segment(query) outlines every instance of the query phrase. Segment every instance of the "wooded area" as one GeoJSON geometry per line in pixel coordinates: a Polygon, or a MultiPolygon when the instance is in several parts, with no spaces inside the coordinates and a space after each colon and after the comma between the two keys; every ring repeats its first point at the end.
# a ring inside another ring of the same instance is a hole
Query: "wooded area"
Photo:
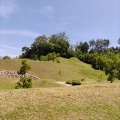
{"type": "MultiPolygon", "coordinates": [[[[108,74],[108,79],[111,83],[116,78],[120,80],[120,47],[109,47],[110,43],[110,40],[108,39],[103,39],[91,40],[88,42],[80,42],[75,45],[71,45],[65,32],[61,32],[61,33],[51,35],[50,37],[46,37],[45,35],[39,36],[35,39],[34,43],[31,44],[31,47],[26,47],[26,46],[22,48],[22,52],[23,52],[20,58],[27,58],[37,60],[47,61],[48,60],[54,60],[55,58],[60,56],[61,57],[67,58],[76,57],[80,60],[91,65],[94,69],[100,70],[104,70],[106,74],[107,76],[108,74]]],[[[118,41],[118,44],[120,44],[120,38],[118,41]]]]}

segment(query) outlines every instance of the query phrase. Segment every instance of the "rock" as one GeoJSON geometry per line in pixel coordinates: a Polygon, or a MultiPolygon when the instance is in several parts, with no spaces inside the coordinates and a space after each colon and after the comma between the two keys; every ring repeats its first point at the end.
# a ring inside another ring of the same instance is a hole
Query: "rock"
{"type": "MultiPolygon", "coordinates": [[[[17,71],[7,70],[0,70],[0,75],[1,77],[14,78],[20,78],[20,75],[18,75],[17,71]]],[[[40,79],[38,77],[31,74],[26,73],[26,77],[29,77],[35,80],[40,79]]]]}

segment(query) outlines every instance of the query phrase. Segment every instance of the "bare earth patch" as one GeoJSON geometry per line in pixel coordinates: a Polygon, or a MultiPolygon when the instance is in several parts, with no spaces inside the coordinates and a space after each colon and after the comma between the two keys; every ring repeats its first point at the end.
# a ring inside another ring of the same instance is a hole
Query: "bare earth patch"
{"type": "Polygon", "coordinates": [[[66,84],[65,82],[55,82],[58,84],[66,86],[72,86],[70,84],[66,84]]]}

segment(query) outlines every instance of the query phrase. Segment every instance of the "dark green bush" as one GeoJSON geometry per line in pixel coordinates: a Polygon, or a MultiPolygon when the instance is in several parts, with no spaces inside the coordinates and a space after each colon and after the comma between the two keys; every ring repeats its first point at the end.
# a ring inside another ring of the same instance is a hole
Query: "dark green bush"
{"type": "Polygon", "coordinates": [[[66,84],[72,84],[72,81],[66,81],[66,84]]]}
{"type": "Polygon", "coordinates": [[[73,81],[70,80],[65,82],[67,83],[65,84],[77,85],[81,85],[81,82],[78,80],[71,80],[73,81]]]}
{"type": "Polygon", "coordinates": [[[73,80],[71,84],[74,85],[81,85],[81,82],[78,80],[73,80]]]}
{"type": "Polygon", "coordinates": [[[11,59],[11,57],[9,56],[5,56],[1,59],[7,60],[5,59],[11,59]]]}
{"type": "Polygon", "coordinates": [[[48,56],[41,56],[40,59],[40,61],[48,61],[48,56]]]}
{"type": "Polygon", "coordinates": [[[54,51],[53,53],[50,53],[45,56],[40,56],[40,61],[48,61],[53,60],[54,63],[55,58],[56,60],[57,55],[54,51]]]}
{"type": "Polygon", "coordinates": [[[46,56],[48,56],[48,61],[51,60],[53,60],[54,63],[54,59],[55,60],[57,56],[55,52],[52,53],[50,53],[46,56]]]}
{"type": "Polygon", "coordinates": [[[30,78],[23,77],[19,79],[21,80],[18,82],[17,81],[17,86],[15,87],[16,89],[23,88],[31,88],[32,86],[32,79],[30,78]]]}

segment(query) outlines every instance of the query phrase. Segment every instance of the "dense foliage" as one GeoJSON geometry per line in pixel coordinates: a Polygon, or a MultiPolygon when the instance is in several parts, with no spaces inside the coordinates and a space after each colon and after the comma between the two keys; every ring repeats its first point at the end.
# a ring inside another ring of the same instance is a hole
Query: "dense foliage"
{"type": "Polygon", "coordinates": [[[55,34],[49,37],[44,36],[46,35],[38,36],[35,40],[34,42],[29,49],[29,47],[23,47],[22,50],[23,53],[21,57],[24,58],[29,58],[37,60],[38,59],[42,56],[45,56],[49,54],[50,53],[56,52],[55,53],[57,54],[58,53],[61,55],[59,56],[66,57],[68,56],[68,51],[70,55],[69,49],[70,45],[71,44],[69,44],[67,36],[66,37],[65,32],[62,33],[56,34],[55,34]]]}
{"type": "Polygon", "coordinates": [[[25,73],[26,75],[27,71],[31,69],[31,67],[28,63],[27,60],[23,59],[25,60],[22,60],[22,66],[21,66],[19,71],[18,72],[19,76],[20,74],[22,78],[23,75],[25,78],[25,73]]]}
{"type": "MultiPolygon", "coordinates": [[[[46,61],[51,60],[55,61],[56,57],[60,56],[65,58],[76,57],[82,61],[88,64],[92,64],[90,65],[95,69],[100,70],[104,70],[106,74],[107,76],[108,74],[108,80],[112,83],[115,78],[120,79],[120,47],[115,47],[117,48],[111,47],[109,47],[110,43],[111,42],[107,39],[103,39],[91,40],[88,42],[80,42],[75,45],[70,45],[68,38],[65,33],[66,32],[62,32],[62,33],[50,35],[52,36],[48,37],[44,36],[46,35],[38,36],[35,40],[34,42],[29,49],[29,47],[23,47],[22,50],[23,54],[19,57],[24,58],[28,58],[32,59],[46,61]]],[[[120,44],[120,38],[118,41],[118,44],[120,44]]]]}
{"type": "Polygon", "coordinates": [[[32,79],[30,78],[29,78],[24,77],[20,78],[19,82],[17,82],[17,86],[15,87],[16,89],[23,88],[31,88],[32,86],[32,79]]]}

